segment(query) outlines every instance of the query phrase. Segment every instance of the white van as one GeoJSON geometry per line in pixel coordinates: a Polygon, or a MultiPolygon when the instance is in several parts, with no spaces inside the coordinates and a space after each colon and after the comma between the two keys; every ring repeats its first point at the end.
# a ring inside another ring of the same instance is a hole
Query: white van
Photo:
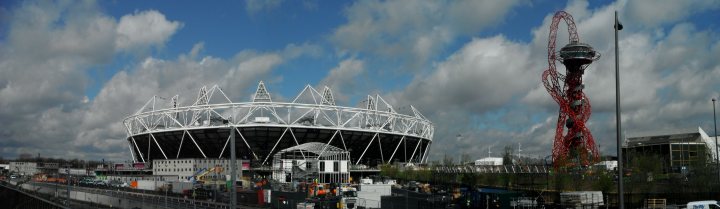
{"type": "Polygon", "coordinates": [[[708,201],[695,201],[687,203],[687,209],[720,209],[720,205],[718,205],[718,201],[710,200],[706,200],[708,201]]]}

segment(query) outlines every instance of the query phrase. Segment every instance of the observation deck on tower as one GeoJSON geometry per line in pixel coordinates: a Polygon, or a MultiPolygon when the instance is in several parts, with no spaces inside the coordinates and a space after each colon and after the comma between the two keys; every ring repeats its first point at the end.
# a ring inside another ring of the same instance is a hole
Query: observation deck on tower
{"type": "Polygon", "coordinates": [[[600,53],[595,51],[590,45],[583,43],[574,42],[576,43],[570,43],[562,48],[559,52],[559,57],[561,62],[567,66],[571,66],[584,65],[589,64],[596,60],[600,58],[600,53]]]}

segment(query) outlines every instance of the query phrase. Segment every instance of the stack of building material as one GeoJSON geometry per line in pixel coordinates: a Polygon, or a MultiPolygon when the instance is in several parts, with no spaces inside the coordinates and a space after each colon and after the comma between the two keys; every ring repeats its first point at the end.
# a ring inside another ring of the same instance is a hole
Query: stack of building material
{"type": "Polygon", "coordinates": [[[602,191],[576,191],[574,192],[565,192],[560,194],[561,204],[562,208],[598,208],[603,205],[604,205],[602,191]]]}

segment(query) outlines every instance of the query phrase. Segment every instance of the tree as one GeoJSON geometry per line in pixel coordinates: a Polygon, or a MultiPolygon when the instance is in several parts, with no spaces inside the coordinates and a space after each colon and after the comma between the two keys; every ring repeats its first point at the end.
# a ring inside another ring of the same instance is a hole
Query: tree
{"type": "Polygon", "coordinates": [[[476,186],[478,182],[478,175],[473,173],[462,173],[460,177],[460,183],[464,185],[466,185],[472,187],[476,186]]]}
{"type": "Polygon", "coordinates": [[[513,150],[512,146],[508,145],[506,145],[504,149],[503,158],[503,165],[511,165],[513,164],[512,160],[513,160],[512,156],[513,150]]]}
{"type": "Polygon", "coordinates": [[[465,153],[464,152],[461,156],[461,161],[460,163],[462,164],[467,163],[471,161],[470,156],[469,154],[465,153]]]}
{"type": "Polygon", "coordinates": [[[454,161],[455,160],[451,157],[453,156],[448,156],[446,153],[443,160],[443,165],[453,165],[454,161]]]}
{"type": "Polygon", "coordinates": [[[32,159],[32,154],[28,153],[21,153],[20,155],[19,153],[18,159],[21,160],[28,160],[32,159]]]}
{"type": "Polygon", "coordinates": [[[392,178],[396,178],[398,176],[399,170],[397,167],[390,165],[383,165],[381,166],[380,167],[380,172],[382,176],[387,176],[392,178]]]}
{"type": "Polygon", "coordinates": [[[613,173],[607,172],[601,172],[596,175],[597,179],[591,182],[593,183],[594,188],[592,189],[596,189],[602,191],[603,193],[607,193],[611,191],[614,187],[615,186],[615,182],[613,181],[613,177],[614,177],[613,173]]]}

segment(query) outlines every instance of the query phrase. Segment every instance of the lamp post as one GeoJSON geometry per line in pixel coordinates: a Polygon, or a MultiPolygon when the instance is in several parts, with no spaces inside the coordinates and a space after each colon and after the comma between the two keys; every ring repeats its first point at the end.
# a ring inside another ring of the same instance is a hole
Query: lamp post
{"type": "Polygon", "coordinates": [[[65,165],[66,171],[66,175],[67,173],[66,179],[67,187],[66,191],[67,189],[66,206],[67,204],[69,207],[70,202],[70,179],[69,164],[67,164],[65,165]]]}
{"type": "Polygon", "coordinates": [[[617,134],[616,132],[618,163],[618,209],[624,209],[624,205],[623,178],[624,172],[623,172],[621,135],[621,119],[620,94],[619,63],[618,33],[623,27],[618,20],[617,11],[615,11],[614,27],[615,41],[615,63],[616,97],[616,106],[617,134]]]}
{"type": "Polygon", "coordinates": [[[167,184],[169,184],[171,183],[166,181],[166,185],[164,191],[165,189],[165,208],[163,209],[168,209],[168,198],[167,194],[168,192],[168,188],[167,184]]]}
{"type": "Polygon", "coordinates": [[[718,166],[718,180],[720,184],[720,152],[718,152],[718,144],[717,129],[716,110],[715,105],[716,99],[714,98],[712,98],[713,106],[713,111],[714,125],[715,139],[716,145],[715,143],[717,161],[716,162],[718,166]]]}
{"type": "MultiPolygon", "coordinates": [[[[235,127],[232,125],[230,125],[230,138],[231,154],[230,163],[231,175],[230,179],[231,183],[230,193],[230,208],[232,209],[236,209],[237,203],[236,179],[237,165],[235,134],[235,127]]],[[[227,122],[230,123],[230,121],[227,122]]]]}

